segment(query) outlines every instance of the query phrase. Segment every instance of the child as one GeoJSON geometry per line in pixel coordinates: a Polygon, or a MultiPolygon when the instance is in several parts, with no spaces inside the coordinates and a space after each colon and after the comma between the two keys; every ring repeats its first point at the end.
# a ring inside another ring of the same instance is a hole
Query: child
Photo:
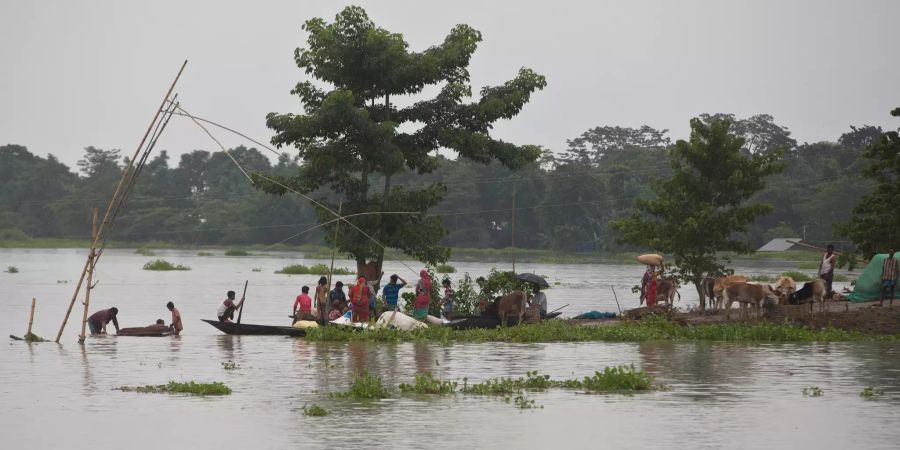
{"type": "Polygon", "coordinates": [[[453,315],[453,310],[454,292],[451,287],[451,283],[450,279],[444,279],[442,283],[444,290],[444,296],[441,302],[443,309],[443,314],[446,319],[451,320],[453,315]]]}

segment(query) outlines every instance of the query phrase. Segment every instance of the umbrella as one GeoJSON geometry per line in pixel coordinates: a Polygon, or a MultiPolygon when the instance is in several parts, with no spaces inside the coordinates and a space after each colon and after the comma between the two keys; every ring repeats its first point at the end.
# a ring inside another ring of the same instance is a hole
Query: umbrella
{"type": "Polygon", "coordinates": [[[542,277],[538,275],[531,273],[524,273],[517,275],[516,279],[523,281],[535,284],[542,287],[549,288],[549,283],[542,277]]]}

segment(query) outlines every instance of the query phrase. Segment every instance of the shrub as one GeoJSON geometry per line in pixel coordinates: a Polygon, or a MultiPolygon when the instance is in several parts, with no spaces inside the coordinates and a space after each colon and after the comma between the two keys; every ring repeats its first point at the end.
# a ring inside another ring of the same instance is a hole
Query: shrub
{"type": "Polygon", "coordinates": [[[164,271],[182,271],[191,270],[190,267],[185,266],[180,264],[174,265],[164,260],[158,259],[147,263],[143,266],[143,270],[164,271]]]}
{"type": "Polygon", "coordinates": [[[375,400],[389,397],[390,393],[383,383],[381,378],[376,376],[371,375],[367,370],[362,375],[356,374],[352,383],[348,390],[344,392],[330,393],[331,396],[337,398],[345,398],[357,400],[375,400]]]}
{"type": "Polygon", "coordinates": [[[425,374],[415,374],[415,384],[411,385],[407,384],[399,384],[400,391],[406,393],[429,394],[455,394],[458,383],[434,378],[431,372],[426,372],[425,374]]]}
{"type": "Polygon", "coordinates": [[[229,249],[224,252],[225,256],[250,256],[250,253],[244,250],[240,249],[229,249]]]}
{"type": "Polygon", "coordinates": [[[637,371],[632,364],[631,366],[620,365],[615,367],[605,367],[602,373],[598,371],[591,377],[585,377],[583,383],[583,388],[589,391],[603,392],[646,391],[652,389],[653,378],[643,370],[637,371]]]}
{"type": "Polygon", "coordinates": [[[320,417],[327,416],[328,412],[322,407],[314,404],[309,406],[304,405],[303,410],[305,416],[320,417]]]}
{"type": "Polygon", "coordinates": [[[438,273],[455,273],[457,269],[453,266],[449,264],[438,264],[434,270],[438,273]]]}

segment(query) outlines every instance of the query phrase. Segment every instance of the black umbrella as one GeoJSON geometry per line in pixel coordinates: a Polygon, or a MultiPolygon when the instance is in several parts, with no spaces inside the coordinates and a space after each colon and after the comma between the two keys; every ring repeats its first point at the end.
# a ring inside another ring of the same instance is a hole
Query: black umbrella
{"type": "Polygon", "coordinates": [[[523,281],[531,283],[546,288],[550,287],[547,281],[542,277],[538,275],[531,273],[523,273],[517,275],[517,279],[523,281]]]}

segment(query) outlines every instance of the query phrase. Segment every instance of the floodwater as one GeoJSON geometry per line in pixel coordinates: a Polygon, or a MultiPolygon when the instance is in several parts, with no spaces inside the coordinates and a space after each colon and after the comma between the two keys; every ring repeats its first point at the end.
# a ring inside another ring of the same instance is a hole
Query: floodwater
{"type": "MultiPolygon", "coordinates": [[[[775,344],[677,343],[430,344],[316,343],[285,337],[223,335],[198,319],[211,318],[226,289],[241,290],[243,280],[250,280],[243,322],[270,324],[284,323],[300,284],[313,285],[316,277],[275,275],[273,271],[292,262],[315,263],[284,254],[261,257],[196,257],[194,252],[158,251],[159,257],[194,268],[187,272],[146,272],[140,267],[150,259],[124,250],[109,250],[99,264],[91,310],[117,305],[122,326],[143,326],[168,317],[164,302],[175,301],[184,316],[186,329],[181,337],[147,338],[109,336],[89,339],[83,347],[75,342],[82,310],[76,308],[59,344],[10,341],[0,352],[0,421],[3,425],[2,448],[93,448],[105,446],[192,448],[196,449],[317,447],[470,448],[896,448],[900,411],[900,343],[775,344]],[[439,378],[478,381],[491,377],[520,376],[533,369],[557,379],[579,378],[618,364],[635,364],[671,389],[632,396],[589,394],[559,390],[527,394],[542,409],[522,410],[497,398],[468,396],[400,396],[370,404],[329,398],[324,393],[346,389],[354,372],[365,369],[382,377],[388,386],[413,381],[416,373],[431,371],[439,378]],[[121,392],[114,387],[164,383],[170,380],[223,381],[234,389],[231,396],[206,398],[121,392]],[[303,405],[320,404],[331,414],[323,419],[303,416],[303,405]],[[860,391],[867,386],[882,388],[885,395],[871,401],[859,397],[860,391]],[[803,387],[822,388],[822,397],[803,397],[803,387]],[[232,360],[240,368],[226,371],[221,364],[232,360]]],[[[0,250],[0,267],[18,266],[20,274],[0,273],[0,328],[12,335],[25,333],[31,297],[38,298],[34,332],[46,338],[54,339],[83,261],[84,250],[0,250]]],[[[638,265],[520,265],[516,268],[547,275],[554,286],[548,293],[552,309],[567,303],[567,316],[590,309],[616,311],[610,285],[615,285],[622,307],[636,307],[636,297],[628,289],[642,274],[638,265]]],[[[791,264],[739,269],[751,273],[775,273],[795,268],[791,264]]],[[[491,265],[458,263],[459,272],[485,273],[491,265]]],[[[413,283],[415,276],[401,264],[388,264],[387,273],[394,271],[413,283]]],[[[684,305],[696,300],[688,288],[682,290],[684,305]]]]}

